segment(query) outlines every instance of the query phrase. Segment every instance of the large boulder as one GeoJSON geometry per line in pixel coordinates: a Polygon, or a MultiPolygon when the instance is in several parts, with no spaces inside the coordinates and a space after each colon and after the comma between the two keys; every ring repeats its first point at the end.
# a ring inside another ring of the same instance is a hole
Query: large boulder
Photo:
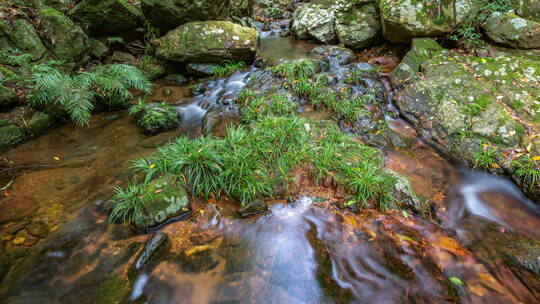
{"type": "Polygon", "coordinates": [[[122,0],[83,0],[74,7],[70,12],[70,16],[88,26],[89,30],[95,33],[104,34],[116,34],[135,28],[142,16],[142,14],[139,7],[128,1],[122,0]]]}
{"type": "Polygon", "coordinates": [[[540,1],[538,0],[512,0],[512,2],[515,12],[520,16],[524,18],[533,20],[539,22],[540,22],[540,1]]]}
{"type": "Polygon", "coordinates": [[[496,43],[513,48],[527,49],[540,48],[540,23],[535,21],[522,18],[509,11],[508,13],[495,13],[488,19],[484,25],[485,32],[488,37],[496,43]]]}
{"type": "Polygon", "coordinates": [[[378,6],[374,3],[369,3],[364,5],[352,8],[350,11],[338,11],[336,14],[336,22],[335,27],[340,43],[354,50],[369,47],[378,44],[382,41],[382,29],[379,15],[378,6]]]}
{"type": "Polygon", "coordinates": [[[380,0],[380,10],[384,37],[390,41],[397,43],[410,42],[411,39],[417,37],[432,37],[443,36],[451,32],[459,21],[466,16],[468,12],[474,5],[468,0],[458,0],[460,1],[446,0],[437,1],[421,0],[415,1],[409,0],[380,0]]]}
{"type": "Polygon", "coordinates": [[[3,21],[0,17],[0,39],[5,36],[4,41],[0,47],[3,48],[7,48],[12,47],[31,55],[33,60],[41,59],[46,54],[47,50],[36,30],[32,24],[25,19],[15,19],[11,21],[6,17],[3,21]]]}
{"type": "Polygon", "coordinates": [[[293,18],[294,20],[291,29],[293,35],[298,38],[303,39],[315,39],[326,44],[331,44],[337,41],[337,36],[335,28],[335,23],[336,19],[333,8],[319,4],[309,3],[301,6],[295,13],[293,18]]]}
{"type": "Polygon", "coordinates": [[[246,61],[251,61],[255,56],[258,40],[258,32],[254,29],[245,27],[225,21],[208,21],[204,22],[190,22],[171,31],[157,42],[156,55],[164,60],[180,62],[221,62],[225,60],[246,61]]]}
{"type": "Polygon", "coordinates": [[[49,6],[43,6],[40,10],[40,15],[41,27],[47,34],[48,40],[47,38],[46,44],[52,53],[60,60],[77,62],[88,56],[91,52],[90,47],[91,44],[89,38],[80,27],[76,25],[67,17],[59,11],[49,6]]]}
{"type": "Polygon", "coordinates": [[[540,153],[540,140],[535,136],[540,130],[540,56],[526,51],[497,51],[492,58],[483,58],[472,56],[467,56],[439,47],[434,40],[422,39],[414,42],[412,50],[392,74],[392,82],[398,85],[398,91],[395,96],[396,103],[402,113],[415,127],[419,133],[444,147],[456,157],[469,162],[472,166],[492,171],[493,173],[510,172],[515,180],[536,197],[540,197],[540,185],[532,185],[523,174],[523,168],[538,170],[538,165],[531,161],[524,165],[518,163],[527,159],[534,160],[540,153]]]}
{"type": "Polygon", "coordinates": [[[164,33],[188,22],[214,20],[225,14],[225,12],[229,7],[229,1],[203,0],[141,0],[141,7],[144,16],[153,26],[157,27],[164,33]]]}
{"type": "Polygon", "coordinates": [[[294,36],[301,39],[314,39],[326,44],[339,42],[348,47],[354,49],[359,49],[371,46],[380,42],[382,37],[382,33],[377,3],[367,1],[358,1],[345,4],[341,1],[322,1],[322,0],[302,5],[295,13],[291,31],[294,36]]]}

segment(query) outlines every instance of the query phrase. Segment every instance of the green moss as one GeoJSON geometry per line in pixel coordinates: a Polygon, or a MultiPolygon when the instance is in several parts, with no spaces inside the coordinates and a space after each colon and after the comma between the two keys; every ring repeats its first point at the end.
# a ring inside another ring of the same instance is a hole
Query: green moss
{"type": "Polygon", "coordinates": [[[97,291],[96,296],[93,301],[93,303],[98,304],[103,304],[116,303],[120,301],[127,293],[128,285],[128,281],[118,276],[114,276],[104,280],[99,286],[99,290],[97,291]]]}

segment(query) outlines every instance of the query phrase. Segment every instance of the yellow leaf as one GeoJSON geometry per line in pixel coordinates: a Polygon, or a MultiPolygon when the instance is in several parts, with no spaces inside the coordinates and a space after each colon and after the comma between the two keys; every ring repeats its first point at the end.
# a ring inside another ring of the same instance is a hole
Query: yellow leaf
{"type": "Polygon", "coordinates": [[[204,210],[200,209],[202,210],[199,210],[200,214],[204,214],[204,210]]]}
{"type": "Polygon", "coordinates": [[[8,241],[14,238],[13,237],[12,235],[10,235],[2,237],[2,240],[4,241],[8,241]]]}
{"type": "Polygon", "coordinates": [[[59,157],[55,157],[57,156],[53,157],[54,160],[59,161],[60,160],[59,157]]]}
{"type": "Polygon", "coordinates": [[[499,168],[501,167],[497,164],[496,163],[492,163],[491,166],[493,168],[499,168]]]}
{"type": "Polygon", "coordinates": [[[540,160],[540,156],[536,156],[532,157],[532,160],[536,161],[540,160]]]}
{"type": "Polygon", "coordinates": [[[151,169],[155,168],[157,166],[154,164],[152,164],[148,167],[151,169]]]}
{"type": "Polygon", "coordinates": [[[26,239],[23,237],[16,237],[13,241],[14,244],[19,245],[23,243],[26,239]]]}

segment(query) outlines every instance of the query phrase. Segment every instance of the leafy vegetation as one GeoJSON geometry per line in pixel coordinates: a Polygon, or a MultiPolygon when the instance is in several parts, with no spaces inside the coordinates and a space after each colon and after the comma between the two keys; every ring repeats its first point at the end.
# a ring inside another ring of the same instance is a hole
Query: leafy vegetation
{"type": "Polygon", "coordinates": [[[145,196],[150,196],[151,194],[144,191],[144,188],[140,185],[136,183],[130,183],[125,189],[118,187],[114,187],[115,193],[112,200],[116,201],[109,218],[111,222],[133,222],[137,218],[141,216],[143,212],[143,205],[140,201],[145,201],[145,196]]]}
{"type": "Polygon", "coordinates": [[[473,164],[474,168],[483,169],[488,169],[493,167],[497,162],[496,155],[497,157],[498,152],[495,148],[487,143],[483,143],[481,147],[475,154],[473,158],[473,164]]]}
{"type": "Polygon", "coordinates": [[[535,187],[540,180],[540,171],[536,164],[536,158],[531,157],[530,155],[526,155],[519,158],[511,162],[511,167],[514,174],[519,178],[523,179],[524,183],[530,187],[535,187]]]}
{"type": "Polygon", "coordinates": [[[99,66],[87,71],[74,74],[68,74],[52,68],[47,68],[35,72],[31,79],[35,87],[29,101],[32,106],[47,105],[57,104],[64,108],[72,121],[81,126],[88,125],[95,102],[103,102],[108,105],[118,105],[126,102],[133,97],[129,89],[135,89],[146,93],[150,92],[151,84],[142,74],[138,69],[132,66],[121,64],[115,64],[106,66],[99,66]]]}
{"type": "Polygon", "coordinates": [[[482,40],[481,27],[490,15],[495,12],[505,12],[511,9],[510,0],[474,0],[470,11],[462,22],[456,27],[454,31],[449,37],[449,38],[457,43],[462,47],[467,48],[476,48],[481,47],[485,44],[482,40]]]}
{"type": "Polygon", "coordinates": [[[132,106],[129,110],[129,114],[134,116],[138,125],[148,133],[153,133],[162,130],[166,130],[178,124],[179,120],[176,108],[165,102],[151,103],[147,104],[143,99],[139,99],[138,103],[132,106]]]}
{"type": "Polygon", "coordinates": [[[213,69],[213,74],[216,76],[221,77],[225,77],[230,75],[237,71],[246,67],[246,63],[239,61],[240,62],[236,62],[229,60],[225,60],[227,61],[224,61],[213,69]]]}
{"type": "Polygon", "coordinates": [[[303,78],[308,78],[316,74],[316,67],[314,62],[308,59],[303,59],[299,60],[295,60],[291,62],[279,64],[279,65],[269,68],[276,76],[286,78],[292,78],[296,79],[303,78]]]}
{"type": "Polygon", "coordinates": [[[247,105],[243,108],[242,113],[244,121],[249,122],[257,120],[261,117],[269,115],[280,116],[292,116],[297,110],[298,104],[286,96],[278,94],[273,94],[269,98],[261,97],[252,98],[248,99],[247,105]]]}

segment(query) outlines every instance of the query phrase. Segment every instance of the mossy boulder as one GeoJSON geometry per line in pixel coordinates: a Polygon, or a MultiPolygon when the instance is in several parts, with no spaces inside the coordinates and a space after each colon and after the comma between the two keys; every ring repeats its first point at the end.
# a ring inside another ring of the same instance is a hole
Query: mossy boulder
{"type": "Polygon", "coordinates": [[[516,13],[520,16],[524,18],[533,20],[540,23],[540,0],[512,0],[512,5],[516,13]]]}
{"type": "Polygon", "coordinates": [[[0,110],[8,108],[14,104],[17,100],[17,96],[13,90],[9,88],[3,87],[5,86],[0,85],[0,110]]]}
{"type": "Polygon", "coordinates": [[[140,7],[127,0],[83,0],[74,7],[70,12],[70,16],[88,26],[89,30],[95,33],[102,34],[116,34],[124,32],[134,28],[137,26],[142,16],[140,9],[140,7]]]}
{"type": "Polygon", "coordinates": [[[308,3],[303,5],[295,12],[291,29],[292,34],[296,37],[302,39],[315,39],[326,44],[331,44],[337,42],[337,35],[335,27],[336,18],[332,7],[315,3],[308,3]]]}
{"type": "Polygon", "coordinates": [[[15,125],[3,125],[5,126],[0,126],[0,151],[8,148],[20,142],[24,139],[24,137],[23,133],[19,127],[15,125]]]}
{"type": "Polygon", "coordinates": [[[445,50],[435,40],[428,38],[415,38],[413,40],[411,49],[405,56],[402,61],[391,73],[391,80],[394,87],[398,87],[402,82],[406,82],[418,76],[419,74],[421,64],[433,57],[433,55],[445,50]]]}
{"type": "Polygon", "coordinates": [[[328,1],[316,1],[302,5],[294,14],[291,30],[294,36],[301,39],[314,39],[327,44],[339,42],[348,47],[354,49],[359,49],[371,46],[382,41],[382,33],[378,9],[378,5],[374,2],[368,1],[356,1],[344,3],[343,1],[328,1]]]}
{"type": "Polygon", "coordinates": [[[32,116],[27,126],[27,132],[32,136],[37,136],[42,134],[49,128],[54,124],[55,120],[53,116],[43,112],[37,111],[32,116]]]}
{"type": "Polygon", "coordinates": [[[42,58],[46,54],[47,50],[35,28],[31,23],[24,19],[15,19],[11,21],[7,18],[4,20],[0,20],[0,38],[4,37],[4,42],[2,48],[12,47],[31,55],[33,60],[37,60],[42,58]]]}
{"type": "Polygon", "coordinates": [[[379,16],[378,7],[377,3],[367,3],[367,4],[353,8],[347,11],[338,11],[336,14],[336,20],[335,27],[337,34],[340,43],[354,50],[356,50],[372,46],[383,42],[382,29],[379,16]]]}
{"type": "Polygon", "coordinates": [[[75,24],[61,12],[49,6],[43,6],[40,10],[40,21],[43,29],[49,38],[46,43],[52,54],[61,60],[73,62],[78,62],[84,59],[91,51],[89,38],[80,27],[75,24]]]}
{"type": "Polygon", "coordinates": [[[214,62],[219,63],[225,60],[244,61],[251,61],[255,57],[258,40],[258,34],[256,30],[252,28],[243,27],[234,23],[223,21],[208,21],[204,22],[190,22],[171,31],[157,42],[156,55],[164,60],[180,62],[214,62]]]}
{"type": "Polygon", "coordinates": [[[485,33],[490,39],[496,43],[513,48],[526,49],[540,48],[540,22],[535,21],[522,18],[511,12],[506,13],[495,13],[488,19],[484,25],[485,33]]]}
{"type": "Polygon", "coordinates": [[[136,65],[147,78],[151,80],[155,80],[163,77],[168,74],[168,68],[166,62],[157,58],[150,56],[144,56],[138,60],[136,65]]]}
{"type": "Polygon", "coordinates": [[[431,1],[427,0],[380,0],[380,10],[384,37],[390,41],[396,43],[410,42],[411,39],[417,37],[434,37],[443,36],[451,32],[455,26],[468,12],[474,5],[468,0],[457,1],[455,4],[452,0],[431,1]]]}
{"type": "Polygon", "coordinates": [[[134,116],[137,124],[143,130],[145,134],[150,135],[169,130],[179,125],[181,117],[181,113],[174,107],[164,102],[157,102],[155,103],[148,103],[146,104],[140,103],[134,106],[130,111],[134,116]]]}
{"type": "MultiPolygon", "coordinates": [[[[503,50],[496,52],[492,58],[483,58],[463,55],[437,46],[436,42],[423,39],[415,42],[410,52],[392,75],[392,80],[401,89],[395,94],[396,103],[405,117],[413,123],[419,133],[442,145],[458,158],[468,161],[472,166],[500,173],[502,168],[511,173],[517,180],[521,180],[514,161],[514,151],[529,151],[531,159],[540,153],[532,141],[540,129],[540,54],[503,50]],[[479,163],[479,158],[489,154],[488,163],[479,163]]],[[[540,189],[524,183],[522,187],[527,190],[540,189]]],[[[540,195],[540,191],[534,190],[533,196],[540,195]]]]}
{"type": "Polygon", "coordinates": [[[175,176],[170,175],[166,175],[152,181],[146,186],[145,192],[150,194],[142,204],[143,211],[141,216],[135,218],[134,222],[132,224],[137,228],[141,229],[154,227],[171,219],[182,215],[190,211],[189,200],[186,190],[177,179],[175,176]]]}
{"type": "Polygon", "coordinates": [[[229,1],[211,0],[141,0],[141,7],[144,18],[150,22],[153,26],[157,27],[164,33],[188,22],[214,20],[225,14],[229,7],[229,1]]]}

